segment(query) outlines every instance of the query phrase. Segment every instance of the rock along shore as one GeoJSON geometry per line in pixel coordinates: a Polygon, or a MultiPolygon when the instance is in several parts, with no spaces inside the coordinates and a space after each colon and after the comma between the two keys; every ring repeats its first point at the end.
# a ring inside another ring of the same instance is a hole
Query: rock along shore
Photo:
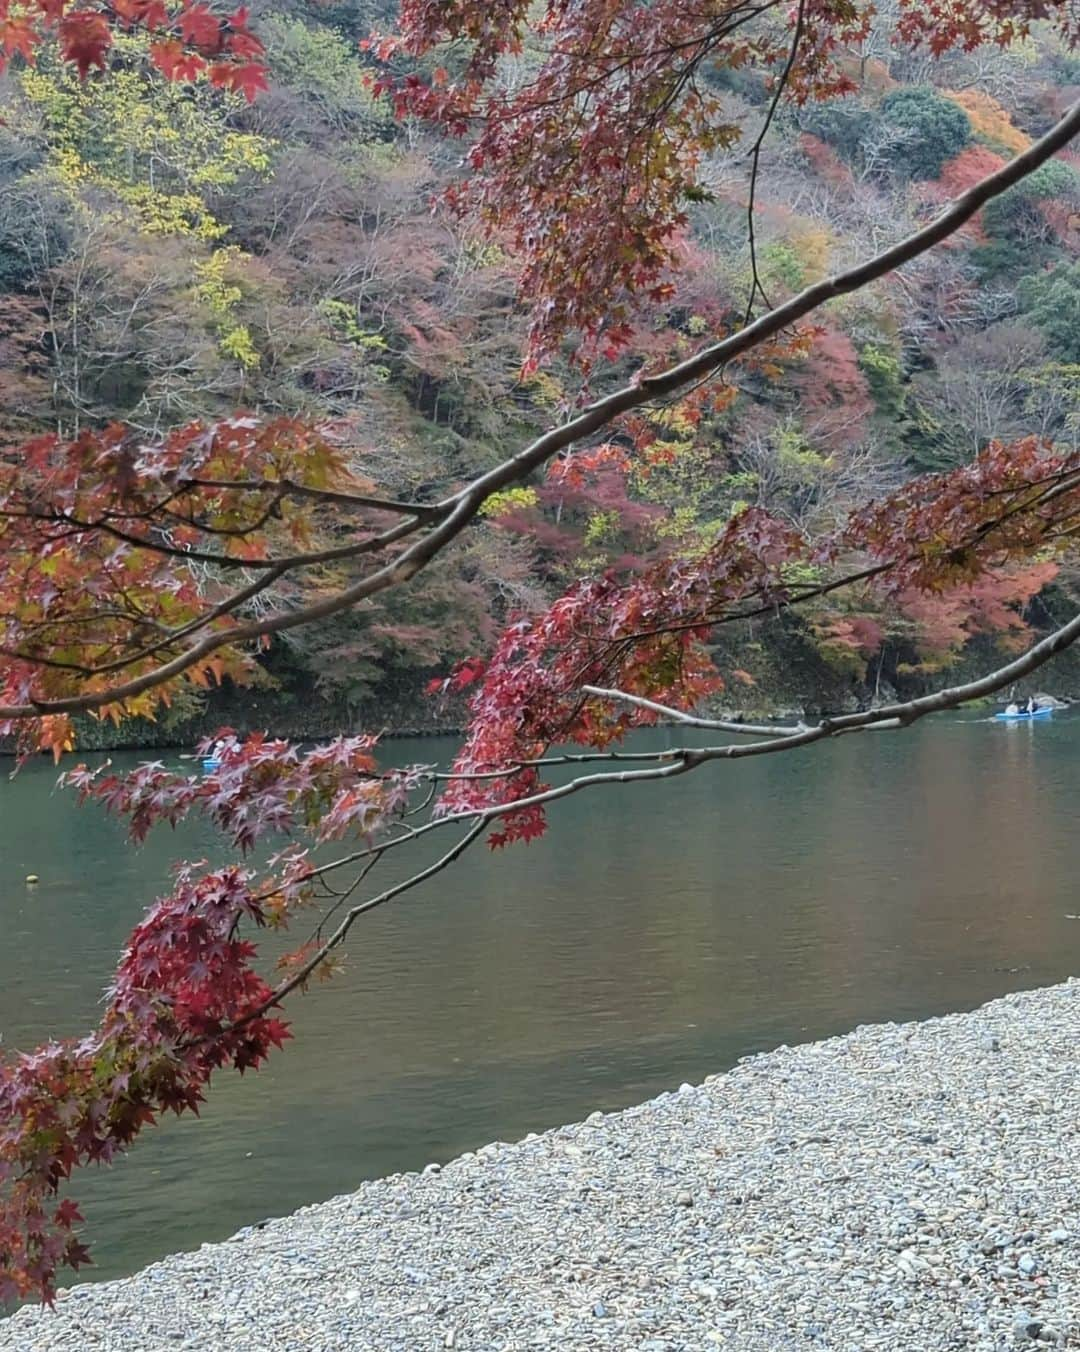
{"type": "Polygon", "coordinates": [[[186,1348],[209,1352],[281,1352],[301,1349],[400,1352],[618,1348],[652,1352],[871,1352],[990,1352],[1080,1345],[1080,980],[1008,997],[974,1011],[919,1023],[866,1026],[841,1037],[749,1058],[730,1072],[626,1110],[465,1155],[444,1167],[373,1181],[355,1192],[152,1265],[129,1279],[72,1289],[53,1312],[27,1308],[0,1325],[0,1349],[141,1352],[186,1348]]]}

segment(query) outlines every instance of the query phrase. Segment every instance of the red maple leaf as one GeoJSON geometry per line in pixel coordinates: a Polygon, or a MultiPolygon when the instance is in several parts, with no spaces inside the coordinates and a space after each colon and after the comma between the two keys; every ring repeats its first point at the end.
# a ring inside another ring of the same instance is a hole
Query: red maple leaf
{"type": "Polygon", "coordinates": [[[197,3],[186,8],[179,17],[179,27],[182,38],[208,55],[215,54],[221,50],[223,38],[223,24],[221,19],[210,11],[205,3],[197,3]]]}
{"type": "Polygon", "coordinates": [[[76,1270],[85,1265],[93,1265],[89,1250],[83,1243],[73,1239],[69,1242],[64,1252],[64,1260],[67,1265],[76,1270]]]}
{"type": "Polygon", "coordinates": [[[57,1224],[69,1230],[73,1224],[83,1220],[83,1217],[76,1203],[70,1199],[65,1199],[57,1206],[54,1218],[57,1224]]]}
{"type": "Polygon", "coordinates": [[[113,0],[112,7],[117,19],[123,28],[129,29],[146,21],[147,5],[145,0],[113,0]]]}
{"type": "Polygon", "coordinates": [[[58,29],[58,35],[62,56],[76,66],[81,80],[85,79],[93,66],[104,70],[106,65],[106,53],[112,45],[112,35],[106,19],[99,13],[76,12],[68,14],[61,19],[58,29]]]}
{"type": "Polygon", "coordinates": [[[242,93],[249,103],[254,102],[259,92],[269,89],[264,66],[256,62],[243,63],[216,63],[209,68],[209,79],[215,86],[242,93]]]}
{"type": "Polygon", "coordinates": [[[19,52],[30,65],[34,63],[34,47],[37,41],[37,37],[29,21],[24,18],[10,18],[0,25],[0,42],[7,57],[19,52]]]}
{"type": "Polygon", "coordinates": [[[173,38],[153,43],[150,49],[151,60],[167,79],[184,82],[193,82],[206,67],[205,59],[185,48],[179,39],[173,38]]]}
{"type": "Polygon", "coordinates": [[[256,58],[262,55],[265,49],[262,42],[248,30],[249,11],[242,6],[229,16],[227,28],[226,47],[235,58],[256,58]]]}

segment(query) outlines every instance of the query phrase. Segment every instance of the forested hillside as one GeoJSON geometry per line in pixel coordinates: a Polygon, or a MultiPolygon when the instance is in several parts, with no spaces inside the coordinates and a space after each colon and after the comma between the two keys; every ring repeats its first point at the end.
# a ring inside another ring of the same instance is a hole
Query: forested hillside
{"type": "MultiPolygon", "coordinates": [[[[688,265],[658,292],[626,357],[589,376],[570,350],[537,369],[523,365],[527,319],[515,306],[516,260],[452,211],[442,195],[457,173],[461,147],[406,119],[372,94],[363,38],[394,20],[392,3],[254,5],[252,23],[267,47],[269,90],[254,102],[206,83],[164,82],[142,35],[120,37],[107,76],[80,77],[46,50],[33,68],[15,61],[0,82],[0,380],[4,443],[13,446],[42,430],[70,437],[120,419],[150,437],[177,425],[242,409],[323,421],[355,469],[398,497],[430,497],[500,460],[533,433],[642,363],[667,361],[738,325],[754,299],[774,302],[900,238],[1045,130],[1080,91],[1080,58],[1039,26],[1022,45],[932,59],[871,37],[845,60],[860,92],[826,104],[780,105],[755,157],[747,140],[716,138],[679,247],[688,265]]],[[[704,545],[745,504],[761,505],[799,527],[821,528],[920,471],[956,467],[990,442],[1034,434],[1075,449],[1080,431],[1080,156],[1063,154],[986,208],[974,226],[888,279],[819,313],[818,327],[728,370],[725,383],[639,415],[633,461],[617,440],[489,501],[482,521],[384,610],[375,602],[276,639],[262,659],[277,708],[311,709],[314,692],[336,721],[489,646],[508,614],[537,606],[573,577],[704,545]]],[[[1009,651],[1078,589],[1059,563],[1035,559],[947,594],[824,598],[766,633],[747,620],[723,633],[731,703],[866,700],[888,688],[931,682],[975,646],[1009,651]]],[[[725,67],[708,75],[724,122],[766,128],[773,97],[762,74],[725,67]]],[[[227,709],[228,691],[183,694],[171,717],[189,718],[206,698],[227,709]]],[[[304,599],[341,583],[331,562],[303,579],[304,599]]],[[[267,591],[260,606],[295,599],[267,591]]]]}

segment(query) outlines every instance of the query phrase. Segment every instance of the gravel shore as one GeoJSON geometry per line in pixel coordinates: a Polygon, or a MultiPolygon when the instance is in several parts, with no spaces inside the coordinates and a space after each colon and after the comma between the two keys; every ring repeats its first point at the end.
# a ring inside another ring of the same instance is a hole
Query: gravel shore
{"type": "Polygon", "coordinates": [[[375,1181],[350,1194],[242,1232],[231,1241],[168,1258],[125,1280],[73,1288],[52,1312],[28,1308],[0,1325],[0,1349],[240,1352],[347,1349],[351,1352],[506,1351],[547,1348],[696,1352],[943,1352],[1080,1346],[1080,980],[1007,997],[975,1011],[919,1023],[862,1027],[845,1036],[750,1058],[728,1073],[626,1110],[466,1155],[442,1168],[375,1181]]]}

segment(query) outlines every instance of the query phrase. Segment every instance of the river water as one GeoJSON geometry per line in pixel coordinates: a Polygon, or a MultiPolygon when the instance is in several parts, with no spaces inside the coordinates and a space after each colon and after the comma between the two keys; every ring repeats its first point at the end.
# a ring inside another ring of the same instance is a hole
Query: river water
{"type": "MultiPolygon", "coordinates": [[[[972,1006],[1006,991],[1055,982],[1080,969],[1075,806],[1080,786],[1080,718],[1065,715],[1038,726],[938,719],[901,734],[872,734],[771,758],[710,766],[672,783],[594,791],[558,804],[547,839],[493,856],[480,848],[411,897],[362,921],[350,943],[346,974],[293,1003],[296,1040],[255,1077],[222,1076],[199,1120],[170,1121],[148,1134],[116,1168],[77,1180],[97,1263],[91,1277],[125,1274],[168,1252],[228,1236],[241,1226],[350,1189],[362,1181],[633,1102],[731,1065],[738,1057],[783,1043],[821,1038],[864,1022],[916,1018],[972,1006]]],[[[120,825],[54,789],[55,771],[43,763],[0,783],[0,1029],[6,1049],[87,1030],[121,943],[148,900],[165,887],[171,860],[221,852],[206,828],[161,829],[137,852],[126,845],[120,825]]],[[[428,739],[388,744],[395,763],[445,759],[453,743],[428,739]]],[[[641,746],[689,739],[660,730],[638,738],[641,746]]]]}

